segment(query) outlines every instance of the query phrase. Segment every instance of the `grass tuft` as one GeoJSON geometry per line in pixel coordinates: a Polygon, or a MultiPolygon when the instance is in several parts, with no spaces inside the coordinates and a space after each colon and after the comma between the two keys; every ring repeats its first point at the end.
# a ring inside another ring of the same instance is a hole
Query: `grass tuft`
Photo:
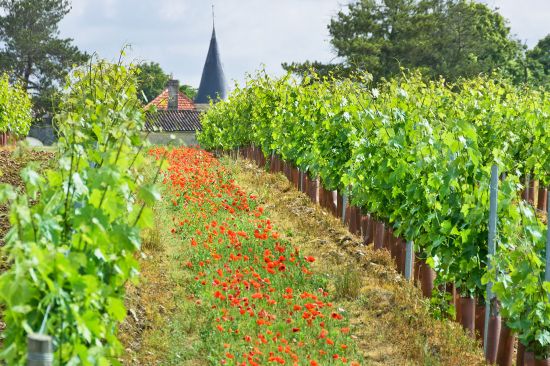
{"type": "Polygon", "coordinates": [[[344,272],[339,272],[335,275],[334,282],[335,289],[334,294],[337,299],[341,299],[354,300],[358,298],[362,287],[362,283],[363,277],[359,268],[357,265],[349,265],[342,271],[344,272]]]}

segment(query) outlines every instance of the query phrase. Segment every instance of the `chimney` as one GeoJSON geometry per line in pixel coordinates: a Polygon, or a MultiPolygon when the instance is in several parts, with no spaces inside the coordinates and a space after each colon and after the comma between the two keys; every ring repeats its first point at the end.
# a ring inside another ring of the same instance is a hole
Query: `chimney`
{"type": "Polygon", "coordinates": [[[178,105],[179,85],[179,81],[177,80],[172,79],[167,82],[167,87],[169,96],[168,98],[168,102],[167,109],[170,110],[178,110],[178,105]]]}

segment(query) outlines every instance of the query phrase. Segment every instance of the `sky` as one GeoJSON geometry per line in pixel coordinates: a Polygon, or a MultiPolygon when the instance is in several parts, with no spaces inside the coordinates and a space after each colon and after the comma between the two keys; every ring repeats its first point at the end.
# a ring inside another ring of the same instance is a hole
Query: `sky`
{"type": "MultiPolygon", "coordinates": [[[[216,33],[225,74],[228,81],[243,81],[247,73],[252,73],[264,65],[270,74],[282,74],[281,62],[313,60],[328,62],[335,58],[330,46],[327,25],[332,17],[350,0],[123,0],[72,0],[72,10],[60,24],[61,36],[73,38],[76,45],[81,49],[108,59],[115,59],[123,45],[132,45],[127,57],[134,61],[154,61],[159,63],[164,70],[182,83],[198,87],[212,32],[212,2],[215,4],[216,33]]],[[[510,21],[512,33],[524,43],[531,47],[540,39],[550,32],[550,0],[479,0],[497,9],[510,21]]]]}

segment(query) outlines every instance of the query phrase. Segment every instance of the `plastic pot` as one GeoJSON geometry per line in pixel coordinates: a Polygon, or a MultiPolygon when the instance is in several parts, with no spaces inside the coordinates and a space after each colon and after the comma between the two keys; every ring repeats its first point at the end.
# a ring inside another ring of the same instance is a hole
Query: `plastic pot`
{"type": "Polygon", "coordinates": [[[337,206],[336,213],[337,218],[341,218],[342,216],[343,197],[338,191],[337,193],[337,206]]]}
{"type": "Polygon", "coordinates": [[[291,168],[291,164],[287,162],[285,162],[284,165],[284,173],[286,177],[289,182],[292,182],[291,168]]]}
{"type": "Polygon", "coordinates": [[[514,351],[515,337],[512,331],[506,326],[505,321],[503,321],[500,331],[498,350],[497,358],[496,363],[499,366],[512,366],[513,360],[514,351]]]}
{"type": "Polygon", "coordinates": [[[400,237],[396,239],[396,244],[395,244],[397,251],[397,258],[396,262],[397,266],[397,270],[402,276],[404,273],[405,264],[406,256],[406,247],[405,240],[400,237]]]}
{"type": "Polygon", "coordinates": [[[319,204],[322,208],[326,208],[326,191],[322,183],[323,182],[320,182],[319,191],[319,204]]]}
{"type": "Polygon", "coordinates": [[[292,172],[291,170],[292,178],[292,182],[295,188],[299,188],[299,173],[298,169],[294,166],[292,166],[292,172]]]}
{"type": "Polygon", "coordinates": [[[484,332],[485,310],[485,305],[483,304],[478,304],[476,305],[475,314],[475,327],[476,339],[481,340],[481,343],[483,346],[484,342],[484,332]]]}
{"type": "Polygon", "coordinates": [[[534,365],[537,366],[550,366],[550,359],[548,358],[544,359],[535,359],[535,361],[534,365]]]}
{"type": "Polygon", "coordinates": [[[355,234],[359,236],[363,235],[362,234],[362,229],[361,222],[362,218],[361,209],[358,207],[356,207],[354,218],[355,220],[355,228],[356,226],[355,234]]]}
{"type": "Polygon", "coordinates": [[[421,281],[421,270],[422,262],[419,258],[415,256],[414,262],[414,271],[413,276],[415,284],[421,281]]]}
{"type": "Polygon", "coordinates": [[[319,202],[318,197],[318,189],[319,183],[317,179],[314,179],[310,178],[310,187],[309,195],[313,203],[317,203],[319,202]]]}
{"type": "Polygon", "coordinates": [[[384,223],[380,221],[376,221],[375,223],[374,236],[374,248],[378,250],[383,249],[384,245],[384,239],[385,227],[384,223]]]}
{"type": "Polygon", "coordinates": [[[367,243],[368,227],[369,223],[369,219],[368,215],[361,215],[361,231],[363,240],[363,244],[365,245],[369,244],[367,243]]]}
{"type": "Polygon", "coordinates": [[[451,297],[451,302],[454,307],[455,305],[455,310],[456,308],[456,302],[457,294],[456,289],[453,283],[447,283],[445,286],[445,290],[451,297]]]}
{"type": "Polygon", "coordinates": [[[331,213],[334,215],[332,216],[337,216],[337,200],[336,195],[338,194],[334,191],[329,191],[329,196],[330,200],[329,202],[331,213]]]}
{"type": "Polygon", "coordinates": [[[270,159],[269,170],[272,174],[275,170],[275,156],[273,155],[271,155],[270,159]]]}
{"type": "Polygon", "coordinates": [[[497,360],[499,344],[500,339],[501,323],[501,316],[490,316],[489,321],[487,332],[486,359],[489,364],[494,364],[497,360]]]}
{"type": "Polygon", "coordinates": [[[397,239],[393,234],[393,229],[391,228],[387,228],[386,230],[385,239],[386,249],[388,249],[393,260],[397,263],[397,245],[396,241],[397,239]]]}
{"type": "Polygon", "coordinates": [[[366,229],[363,234],[363,241],[365,245],[369,245],[373,243],[374,239],[374,232],[375,222],[370,215],[366,215],[366,229]]]}
{"type": "Polygon", "coordinates": [[[534,205],[536,205],[537,201],[538,189],[538,181],[533,179],[530,181],[529,192],[529,202],[530,202],[534,205]]]}
{"type": "Polygon", "coordinates": [[[7,143],[8,137],[7,139],[7,134],[6,132],[2,132],[1,134],[0,132],[0,146],[5,146],[9,143],[7,143]]]}
{"type": "Polygon", "coordinates": [[[462,308],[460,304],[460,297],[457,295],[454,300],[455,304],[456,316],[455,320],[456,322],[461,324],[462,320],[462,308]]]}
{"type": "Polygon", "coordinates": [[[525,350],[524,353],[524,361],[523,365],[526,366],[535,366],[535,356],[533,352],[525,350]]]}
{"type": "Polygon", "coordinates": [[[463,328],[470,337],[475,337],[474,330],[475,332],[475,313],[476,299],[468,296],[469,297],[461,297],[459,301],[460,301],[461,313],[461,324],[463,328]]]}
{"type": "Polygon", "coordinates": [[[351,206],[350,204],[350,212],[348,228],[351,234],[356,234],[357,230],[357,220],[356,222],[357,209],[355,206],[351,206]]]}
{"type": "Polygon", "coordinates": [[[350,219],[351,209],[348,201],[347,205],[346,205],[345,210],[344,227],[345,225],[348,229],[349,231],[350,223],[350,219]]]}
{"type": "Polygon", "coordinates": [[[547,203],[548,194],[548,190],[545,188],[539,188],[538,201],[537,209],[544,211],[547,211],[547,207],[548,201],[547,203]]]}
{"type": "Polygon", "coordinates": [[[427,263],[423,262],[420,268],[421,273],[420,278],[421,276],[421,289],[424,297],[431,298],[435,280],[436,274],[435,272],[427,263]]]}
{"type": "Polygon", "coordinates": [[[334,213],[334,207],[333,192],[325,188],[325,205],[327,209],[330,213],[334,213]]]}

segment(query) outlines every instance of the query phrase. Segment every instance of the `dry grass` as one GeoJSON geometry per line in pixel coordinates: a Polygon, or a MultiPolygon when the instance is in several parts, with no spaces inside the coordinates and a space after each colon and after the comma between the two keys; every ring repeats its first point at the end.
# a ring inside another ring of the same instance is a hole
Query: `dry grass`
{"type": "Polygon", "coordinates": [[[311,203],[305,195],[295,190],[282,175],[268,174],[251,163],[243,160],[232,161],[226,158],[224,162],[234,174],[237,183],[249,193],[257,194],[281,232],[307,255],[313,255],[318,258],[313,269],[329,277],[333,292],[349,315],[354,327],[354,337],[371,365],[484,365],[482,351],[478,344],[466,336],[458,324],[447,321],[439,321],[432,318],[428,310],[428,302],[422,298],[420,291],[397,274],[389,254],[384,251],[375,251],[363,245],[360,239],[352,235],[331,215],[311,203]]]}

